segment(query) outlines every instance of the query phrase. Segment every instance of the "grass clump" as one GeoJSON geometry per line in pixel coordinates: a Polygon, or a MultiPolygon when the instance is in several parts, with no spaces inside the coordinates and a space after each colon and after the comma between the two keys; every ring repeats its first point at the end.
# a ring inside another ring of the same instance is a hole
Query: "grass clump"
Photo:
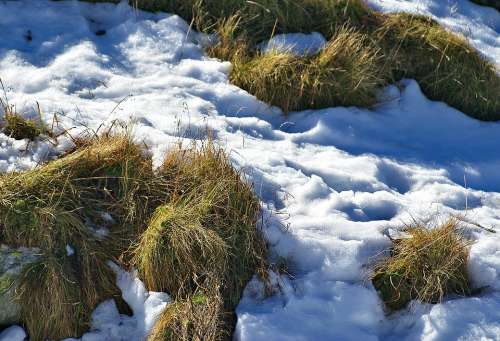
{"type": "Polygon", "coordinates": [[[8,102],[7,95],[4,85],[0,78],[0,89],[3,90],[4,98],[0,98],[0,109],[2,109],[4,117],[1,127],[5,134],[17,140],[26,139],[33,140],[43,133],[43,126],[41,122],[37,122],[33,120],[25,118],[16,112],[15,107],[8,102]]]}
{"type": "Polygon", "coordinates": [[[164,11],[178,14],[192,24],[193,28],[206,33],[218,33],[220,41],[206,50],[210,56],[231,61],[234,66],[230,78],[234,84],[241,87],[268,104],[280,106],[285,112],[343,105],[370,107],[375,103],[375,94],[380,87],[403,78],[413,78],[418,81],[424,93],[432,100],[443,101],[470,116],[485,121],[500,121],[500,79],[497,68],[482,56],[461,36],[446,30],[430,18],[411,14],[381,14],[369,9],[363,0],[186,0],[131,0],[132,4],[139,8],[152,11],[164,11]],[[314,57],[294,57],[281,53],[260,54],[258,50],[258,43],[270,38],[277,33],[320,32],[330,41],[329,48],[314,57]],[[352,27],[351,31],[344,34],[346,27],[352,27]]]}
{"type": "Polygon", "coordinates": [[[115,298],[120,306],[126,307],[115,284],[115,275],[107,265],[107,261],[115,261],[140,231],[139,222],[146,220],[148,199],[144,182],[152,178],[151,159],[145,155],[143,150],[126,135],[108,135],[88,140],[77,150],[57,160],[27,172],[0,175],[0,242],[17,247],[36,247],[40,249],[40,259],[24,269],[16,283],[16,301],[21,307],[21,319],[28,331],[31,340],[57,339],[81,335],[89,326],[91,313],[98,304],[106,299],[115,298]],[[105,224],[100,218],[104,212],[109,213],[114,220],[105,224]],[[108,234],[96,234],[96,226],[107,227],[108,234]]]}
{"type": "Polygon", "coordinates": [[[225,20],[235,15],[241,15],[241,28],[254,43],[270,38],[273,34],[280,33],[305,32],[321,32],[329,39],[338,27],[347,22],[360,26],[364,25],[371,12],[362,0],[258,0],[252,1],[240,0],[130,0],[131,4],[138,8],[150,11],[162,11],[176,13],[189,22],[194,22],[196,30],[210,32],[219,20],[225,20]]]}
{"type": "Polygon", "coordinates": [[[287,52],[275,52],[259,54],[245,63],[234,63],[234,69],[231,75],[231,81],[236,85],[246,90],[265,102],[282,108],[285,112],[309,109],[317,109],[335,106],[370,106],[376,103],[376,96],[378,89],[384,84],[386,76],[382,72],[379,52],[376,47],[372,45],[366,35],[348,26],[343,26],[334,36],[320,53],[311,57],[300,57],[287,52]]]}
{"type": "Polygon", "coordinates": [[[257,227],[260,207],[251,187],[231,165],[223,151],[210,143],[199,149],[174,149],[168,153],[162,168],[153,172],[151,157],[126,134],[105,134],[99,137],[77,140],[78,148],[59,159],[30,171],[0,175],[0,243],[16,247],[36,247],[39,251],[37,260],[25,266],[13,285],[15,289],[14,300],[20,307],[20,319],[28,331],[31,340],[59,339],[78,336],[88,329],[92,312],[99,303],[113,297],[126,314],[130,309],[122,299],[115,283],[115,275],[108,265],[110,261],[137,268],[148,289],[169,292],[175,299],[175,313],[167,313],[155,330],[155,335],[173,334],[173,339],[229,339],[234,323],[234,311],[244,287],[256,271],[264,277],[266,269],[266,246],[257,227]],[[104,228],[107,233],[97,233],[104,228]]]}
{"type": "Polygon", "coordinates": [[[404,229],[407,237],[394,240],[390,257],[381,260],[375,267],[372,280],[374,286],[389,309],[395,310],[403,308],[412,300],[418,300],[429,303],[439,303],[445,295],[452,294],[464,296],[470,294],[471,288],[467,271],[467,264],[469,256],[469,244],[460,233],[457,220],[451,219],[435,227],[429,227],[418,223],[413,226],[409,226],[404,229]]]}
{"type": "MultiPolygon", "coordinates": [[[[179,319],[187,319],[193,325],[180,333],[187,336],[202,327],[198,325],[206,316],[193,314],[192,308],[186,309],[186,302],[194,299],[198,293],[206,291],[206,283],[210,283],[209,306],[205,309],[213,309],[211,301],[220,295],[223,301],[222,306],[216,312],[225,315],[224,327],[216,332],[230,336],[233,327],[234,309],[238,303],[245,286],[255,272],[265,276],[266,266],[266,246],[257,227],[260,209],[259,203],[252,191],[251,186],[242,180],[240,173],[234,170],[223,151],[210,144],[200,149],[175,150],[169,153],[160,172],[171,186],[172,194],[169,200],[157,209],[146,230],[133,250],[132,264],[137,268],[141,277],[149,290],[169,292],[177,301],[176,307],[181,310],[174,315],[174,325],[179,326],[179,319]]],[[[170,321],[168,312],[166,319],[170,321]]]]}
{"type": "Polygon", "coordinates": [[[423,91],[430,99],[443,101],[471,116],[483,120],[500,120],[500,78],[494,65],[485,59],[462,37],[446,30],[433,20],[427,17],[408,14],[390,14],[385,17],[381,26],[376,33],[385,48],[387,59],[393,66],[393,74],[395,79],[405,78],[413,78],[418,81],[423,91]]]}
{"type": "Polygon", "coordinates": [[[224,301],[221,295],[220,287],[214,283],[210,283],[206,288],[198,288],[195,293],[184,299],[180,299],[168,306],[159,319],[149,336],[147,341],[210,341],[229,340],[231,335],[225,326],[226,322],[227,316],[224,312],[224,301]]]}

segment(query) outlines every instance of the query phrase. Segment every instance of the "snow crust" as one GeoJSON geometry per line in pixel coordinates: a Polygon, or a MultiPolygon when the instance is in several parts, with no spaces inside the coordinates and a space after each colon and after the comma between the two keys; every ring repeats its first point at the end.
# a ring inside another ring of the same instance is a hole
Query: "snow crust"
{"type": "MultiPolygon", "coordinates": [[[[453,298],[433,306],[416,304],[402,313],[386,316],[376,292],[367,279],[368,266],[390,243],[387,233],[412,217],[424,217],[434,213],[462,214],[484,226],[498,230],[500,225],[500,152],[500,123],[479,123],[445,104],[426,100],[415,80],[406,80],[385,90],[377,107],[372,110],[342,107],[283,115],[279,109],[268,106],[227,81],[232,65],[205,57],[201,45],[206,38],[189,31],[188,24],[175,15],[138,13],[124,3],[118,5],[23,0],[0,2],[0,74],[10,100],[26,116],[36,116],[35,103],[39,103],[47,123],[52,123],[52,113],[57,112],[60,123],[76,132],[88,126],[93,129],[117,119],[132,123],[136,138],[150,147],[157,165],[172,143],[204,140],[209,128],[218,142],[225,146],[235,166],[242,168],[255,187],[265,213],[264,233],[271,247],[271,259],[287,258],[293,277],[272,275],[281,292],[270,298],[262,297],[262,286],[255,278],[248,286],[238,308],[236,340],[402,340],[499,339],[500,237],[480,229],[473,229],[470,268],[474,284],[486,288],[479,296],[465,299],[453,298]],[[31,42],[26,39],[29,30],[32,36],[31,42]]],[[[134,275],[117,270],[118,282],[134,312],[134,317],[120,316],[113,301],[103,302],[94,312],[92,330],[81,340],[142,340],[158,315],[169,301],[167,294],[148,293],[134,275]]],[[[471,38],[475,46],[491,59],[499,61],[498,37],[500,14],[462,1],[369,1],[380,9],[426,11],[453,29],[471,27],[471,38]],[[448,10],[452,3],[457,4],[453,13],[448,10]]],[[[71,144],[63,138],[58,148],[47,142],[27,143],[0,134],[0,171],[27,169],[58,154],[71,144]]]]}

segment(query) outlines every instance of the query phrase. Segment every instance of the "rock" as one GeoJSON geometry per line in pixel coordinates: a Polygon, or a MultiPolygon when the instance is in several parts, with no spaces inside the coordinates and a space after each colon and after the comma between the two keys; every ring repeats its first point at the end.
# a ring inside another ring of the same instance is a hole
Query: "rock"
{"type": "Polygon", "coordinates": [[[33,262],[37,259],[37,249],[32,249],[22,248],[16,249],[10,248],[2,244],[0,247],[0,326],[4,326],[16,324],[20,322],[20,307],[13,301],[13,294],[15,291],[15,282],[24,266],[33,262]]]}

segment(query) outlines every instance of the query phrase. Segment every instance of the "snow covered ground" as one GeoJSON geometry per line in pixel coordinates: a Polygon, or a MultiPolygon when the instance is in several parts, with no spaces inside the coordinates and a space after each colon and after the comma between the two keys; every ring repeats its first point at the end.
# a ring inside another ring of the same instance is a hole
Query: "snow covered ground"
{"type": "MultiPolygon", "coordinates": [[[[433,306],[415,303],[411,308],[386,317],[382,304],[367,277],[367,265],[390,244],[387,232],[414,217],[423,217],[433,213],[461,213],[487,227],[500,230],[500,123],[483,123],[472,119],[446,105],[426,99],[415,81],[406,80],[385,90],[375,110],[352,108],[336,108],[283,115],[279,109],[269,107],[244,91],[229,84],[230,64],[205,57],[201,45],[205,38],[189,31],[188,24],[176,16],[165,14],[154,15],[135,11],[125,4],[89,4],[72,1],[21,0],[0,2],[0,76],[7,89],[8,100],[27,116],[36,116],[36,101],[41,105],[46,123],[52,124],[54,111],[63,126],[96,129],[103,123],[119,119],[134,123],[135,136],[149,145],[158,163],[168,146],[180,139],[204,139],[208,127],[229,153],[234,164],[242,168],[255,185],[266,214],[265,233],[274,257],[286,257],[294,277],[275,278],[282,289],[280,294],[262,300],[261,285],[255,280],[250,283],[239,306],[236,336],[237,340],[500,340],[500,235],[478,229],[471,232],[476,241],[471,250],[470,269],[475,285],[489,288],[477,297],[449,300],[433,306]]],[[[368,0],[378,9],[421,11],[433,14],[452,29],[470,27],[472,43],[496,63],[500,60],[500,13],[471,4],[464,0],[428,0],[424,1],[368,0]]],[[[135,313],[133,318],[118,315],[113,302],[104,302],[94,313],[93,330],[81,340],[140,340],[169,299],[167,294],[148,293],[133,275],[116,269],[120,286],[135,313]]],[[[59,148],[45,142],[26,144],[0,134],[0,171],[29,168],[56,155],[69,144],[62,139],[59,148]]],[[[22,339],[24,332],[17,327],[0,334],[0,341],[22,339]]]]}

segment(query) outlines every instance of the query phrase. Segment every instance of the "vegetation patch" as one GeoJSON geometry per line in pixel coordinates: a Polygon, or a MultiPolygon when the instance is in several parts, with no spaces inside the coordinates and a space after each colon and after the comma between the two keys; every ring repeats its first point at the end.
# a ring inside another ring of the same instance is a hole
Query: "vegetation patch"
{"type": "Polygon", "coordinates": [[[233,168],[222,150],[209,143],[201,149],[187,149],[175,148],[167,154],[164,164],[159,170],[153,170],[151,158],[142,147],[132,141],[129,135],[108,133],[101,136],[76,140],[78,147],[66,155],[30,171],[0,175],[0,243],[15,247],[37,248],[37,258],[24,267],[14,281],[14,303],[20,307],[20,322],[24,324],[32,340],[58,339],[78,336],[88,329],[92,312],[98,304],[113,297],[124,314],[131,310],[121,298],[114,273],[107,263],[113,261],[126,267],[135,265],[149,290],[169,292],[176,300],[175,306],[179,309],[175,322],[166,324],[177,335],[193,335],[208,327],[216,335],[231,335],[234,322],[234,309],[248,280],[256,271],[265,277],[266,269],[266,246],[257,227],[260,205],[251,188],[233,168]],[[209,313],[217,323],[208,325],[206,319],[209,313]],[[192,322],[189,328],[184,325],[185,318],[192,322]]]}
{"type": "Polygon", "coordinates": [[[413,78],[418,81],[423,91],[430,99],[443,101],[467,114],[482,120],[500,120],[500,78],[494,65],[487,61],[462,37],[446,30],[433,20],[426,17],[407,14],[392,14],[384,17],[382,25],[375,33],[383,47],[387,61],[392,67],[393,79],[413,78]]]}
{"type": "Polygon", "coordinates": [[[62,158],[27,172],[0,175],[0,242],[13,247],[38,247],[41,255],[37,261],[24,268],[16,283],[16,300],[21,308],[21,319],[28,331],[31,340],[57,339],[79,335],[88,328],[91,313],[97,304],[108,298],[115,298],[123,306],[119,289],[115,286],[115,275],[107,265],[107,261],[116,260],[139,231],[138,222],[146,215],[148,198],[142,194],[147,192],[142,179],[152,179],[151,160],[145,156],[143,151],[126,136],[109,136],[91,139],[76,151],[62,158]],[[113,216],[113,223],[104,224],[100,218],[105,212],[113,216]],[[108,235],[96,233],[95,226],[106,227],[108,235]]]}
{"type": "Polygon", "coordinates": [[[375,94],[382,86],[406,77],[416,79],[427,96],[433,100],[443,101],[471,116],[481,120],[500,120],[500,78],[496,67],[479,54],[462,36],[449,32],[430,18],[407,14],[381,14],[369,9],[362,0],[258,0],[254,1],[238,0],[188,0],[131,0],[132,4],[139,8],[152,11],[165,11],[179,14],[200,31],[211,33],[218,32],[220,37],[219,43],[207,49],[208,54],[214,57],[231,61],[234,65],[230,80],[268,104],[279,106],[285,111],[323,108],[340,105],[351,105],[370,107],[375,103],[375,94]],[[329,40],[332,47],[313,57],[292,57],[282,53],[272,53],[268,56],[260,54],[256,45],[278,33],[320,32],[329,40]],[[348,26],[361,42],[342,34],[348,26]]]}
{"type": "Polygon", "coordinates": [[[460,227],[457,220],[451,219],[436,226],[428,226],[418,223],[403,230],[408,236],[393,240],[393,245],[389,257],[383,259],[375,266],[372,278],[373,285],[379,293],[386,306],[394,310],[402,309],[412,300],[418,300],[429,303],[439,303],[445,295],[454,294],[462,296],[471,295],[471,287],[467,270],[467,264],[469,256],[469,244],[460,231],[460,227]]]}
{"type": "Polygon", "coordinates": [[[370,106],[376,103],[376,95],[379,88],[385,82],[385,78],[381,71],[381,62],[377,48],[373,46],[367,36],[349,27],[342,27],[333,37],[319,54],[310,58],[300,57],[287,52],[260,53],[242,64],[239,59],[235,60],[231,80],[236,85],[246,90],[265,102],[278,106],[286,112],[300,110],[307,108],[316,109],[334,106],[370,106]]]}
{"type": "MultiPolygon", "coordinates": [[[[27,119],[22,116],[16,112],[14,106],[10,105],[7,100],[5,94],[5,99],[0,98],[0,108],[3,112],[3,121],[0,126],[5,134],[17,140],[25,139],[33,140],[43,133],[43,127],[41,122],[37,122],[33,120],[27,119]]],[[[5,89],[0,78],[0,86],[6,95],[5,89]]]]}
{"type": "Polygon", "coordinates": [[[7,135],[17,140],[26,139],[33,140],[41,134],[42,130],[39,123],[33,120],[27,119],[16,113],[6,113],[4,117],[3,132],[7,135]]]}
{"type": "Polygon", "coordinates": [[[198,288],[195,293],[183,299],[179,299],[175,302],[169,305],[160,317],[150,335],[147,341],[209,341],[230,340],[231,336],[230,331],[227,326],[227,319],[232,317],[224,312],[224,300],[221,296],[220,286],[213,282],[208,284],[198,288]]]}
{"type": "Polygon", "coordinates": [[[214,335],[223,334],[230,338],[234,322],[234,309],[238,303],[245,285],[256,271],[264,278],[267,269],[266,258],[266,246],[257,227],[260,205],[249,184],[242,180],[241,174],[233,169],[223,151],[210,144],[200,149],[193,148],[173,150],[168,154],[160,172],[171,186],[171,198],[157,208],[147,228],[134,248],[132,262],[149,290],[168,292],[178,301],[161,320],[159,329],[154,334],[170,333],[191,339],[187,336],[213,326],[205,326],[207,317],[201,312],[209,309],[212,318],[222,324],[224,329],[213,331],[214,335]],[[184,318],[192,322],[188,329],[179,329],[184,318]],[[207,296],[207,301],[198,299],[207,296]]]}

